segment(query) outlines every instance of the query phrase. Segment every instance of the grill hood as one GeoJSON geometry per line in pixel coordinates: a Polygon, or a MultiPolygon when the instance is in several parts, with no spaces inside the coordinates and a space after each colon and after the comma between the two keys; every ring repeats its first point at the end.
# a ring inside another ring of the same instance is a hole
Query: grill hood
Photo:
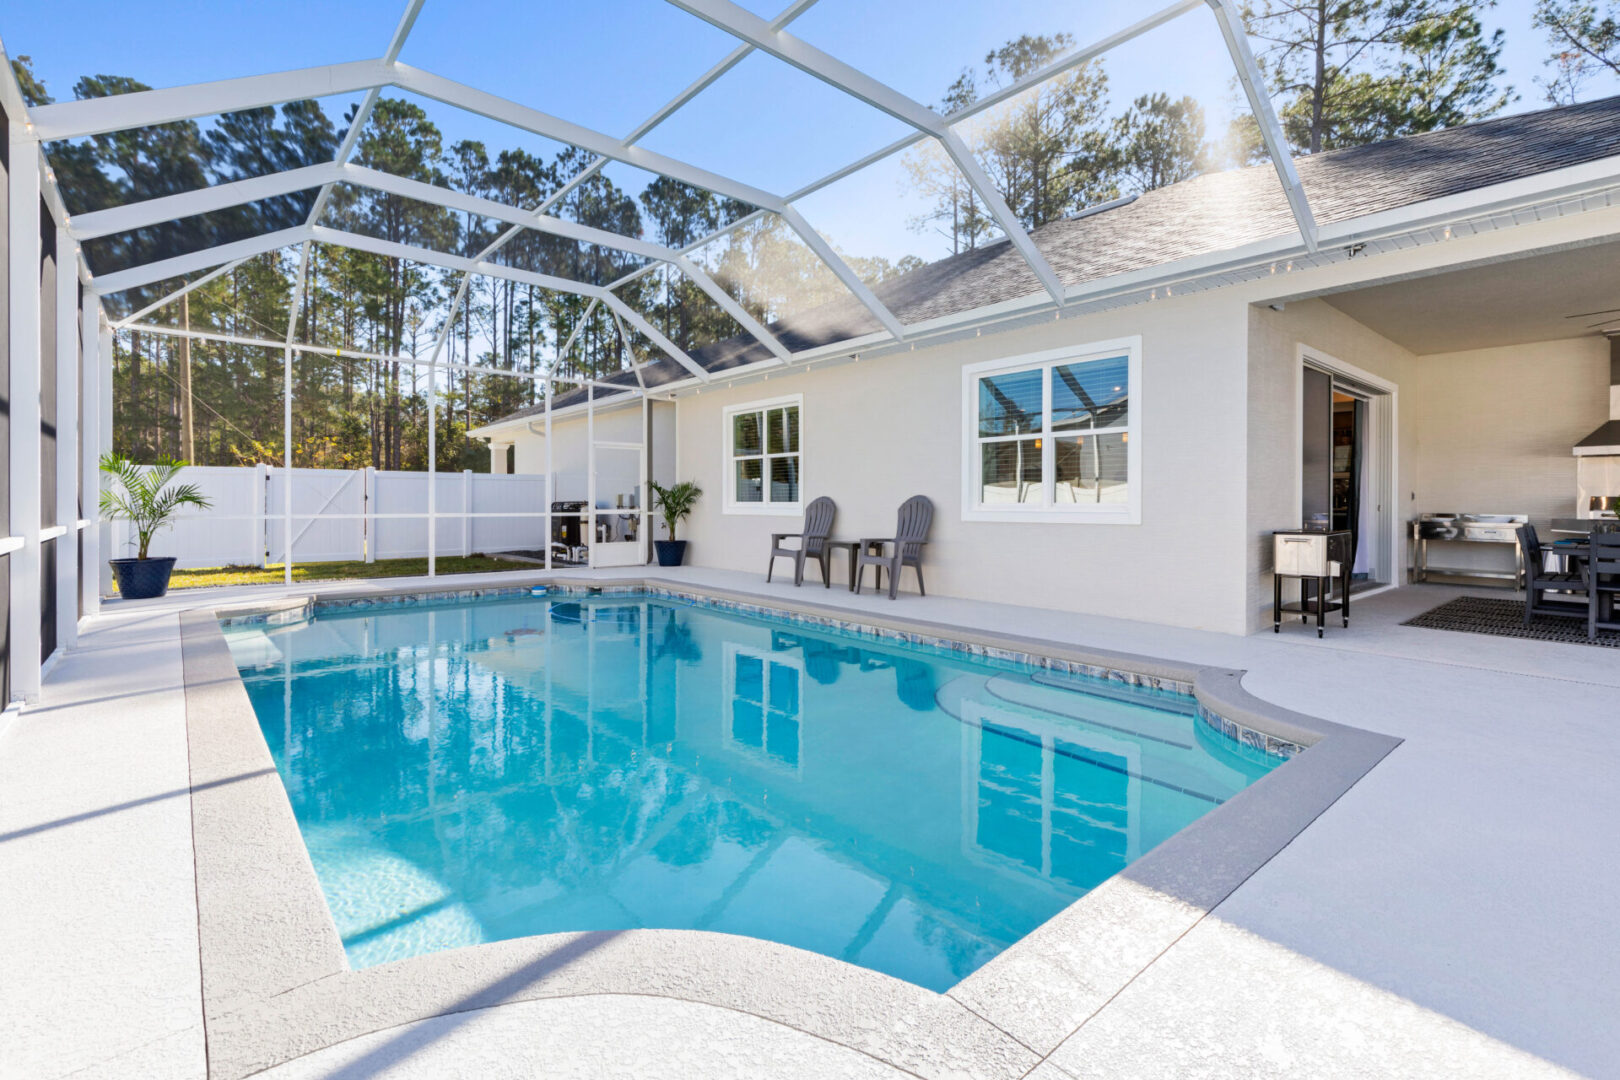
{"type": "Polygon", "coordinates": [[[1620,335],[1609,336],[1610,356],[1609,421],[1575,445],[1573,451],[1576,456],[1597,456],[1620,455],[1620,335]]]}

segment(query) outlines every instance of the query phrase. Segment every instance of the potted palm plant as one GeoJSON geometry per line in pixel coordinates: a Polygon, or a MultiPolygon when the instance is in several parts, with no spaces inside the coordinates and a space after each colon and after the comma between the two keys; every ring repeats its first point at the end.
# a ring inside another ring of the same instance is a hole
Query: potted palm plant
{"type": "Polygon", "coordinates": [[[137,557],[110,560],[120,595],[127,599],[158,598],[166,593],[176,559],[171,557],[150,558],[149,549],[152,538],[160,529],[170,526],[177,510],[184,505],[206,510],[212,505],[195,484],[172,484],[185,463],[171,458],[160,459],[151,467],[143,468],[124,456],[109,453],[100,460],[100,469],[113,481],[100,495],[100,514],[111,520],[129,520],[134,528],[137,547],[137,557]]]}
{"type": "Polygon", "coordinates": [[[702,494],[701,490],[694,482],[684,481],[667,488],[654,482],[648,483],[656,499],[656,505],[662,516],[669,535],[668,539],[654,541],[659,566],[665,567],[682,565],[687,541],[675,539],[678,523],[688,517],[695,503],[702,494]]]}

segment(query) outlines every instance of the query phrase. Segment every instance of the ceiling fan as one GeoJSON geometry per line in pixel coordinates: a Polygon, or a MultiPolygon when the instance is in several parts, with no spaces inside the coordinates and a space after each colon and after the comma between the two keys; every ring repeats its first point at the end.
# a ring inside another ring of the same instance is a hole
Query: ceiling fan
{"type": "Polygon", "coordinates": [[[1587,329],[1602,329],[1608,327],[1620,327],[1620,308],[1614,308],[1582,313],[1577,313],[1564,316],[1565,320],[1590,318],[1594,316],[1609,315],[1613,317],[1587,324],[1587,329]]]}

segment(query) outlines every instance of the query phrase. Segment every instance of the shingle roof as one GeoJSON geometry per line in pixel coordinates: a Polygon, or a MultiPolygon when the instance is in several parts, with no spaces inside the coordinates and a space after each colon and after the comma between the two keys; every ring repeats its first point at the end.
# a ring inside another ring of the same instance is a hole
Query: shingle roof
{"type": "MultiPolygon", "coordinates": [[[[1620,154],[1620,95],[1587,103],[1550,109],[1297,158],[1295,163],[1318,224],[1326,225],[1620,154]]],[[[1057,221],[1032,231],[1031,237],[1066,287],[1293,233],[1295,222],[1272,165],[1211,173],[1152,191],[1116,208],[1057,221]]],[[[1043,287],[1019,254],[1005,239],[937,261],[874,287],[874,292],[902,323],[913,324],[1039,293],[1043,287]]],[[[847,297],[770,325],[791,352],[878,332],[882,327],[859,302],[847,297]]],[[[710,373],[770,359],[770,352],[751,338],[735,338],[694,349],[690,355],[710,373]]],[[[686,370],[667,360],[642,371],[649,387],[680,380],[686,370]]],[[[582,391],[556,397],[554,408],[584,401],[582,391]]],[[[518,411],[499,422],[537,414],[541,406],[518,411]]],[[[634,377],[627,374],[610,379],[634,388],[634,377]]]]}

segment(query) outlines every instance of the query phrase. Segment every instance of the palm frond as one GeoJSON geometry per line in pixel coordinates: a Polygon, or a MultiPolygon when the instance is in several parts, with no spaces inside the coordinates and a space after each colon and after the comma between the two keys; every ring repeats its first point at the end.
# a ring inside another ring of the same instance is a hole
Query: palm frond
{"type": "Polygon", "coordinates": [[[174,514],[182,505],[207,510],[213,505],[196,484],[171,485],[186,464],[173,458],[161,458],[151,466],[141,467],[126,457],[108,454],[101,457],[100,468],[113,482],[100,493],[99,506],[102,514],[110,519],[130,521],[135,531],[138,545],[138,557],[146,558],[151,539],[158,531],[171,525],[174,514]]]}

